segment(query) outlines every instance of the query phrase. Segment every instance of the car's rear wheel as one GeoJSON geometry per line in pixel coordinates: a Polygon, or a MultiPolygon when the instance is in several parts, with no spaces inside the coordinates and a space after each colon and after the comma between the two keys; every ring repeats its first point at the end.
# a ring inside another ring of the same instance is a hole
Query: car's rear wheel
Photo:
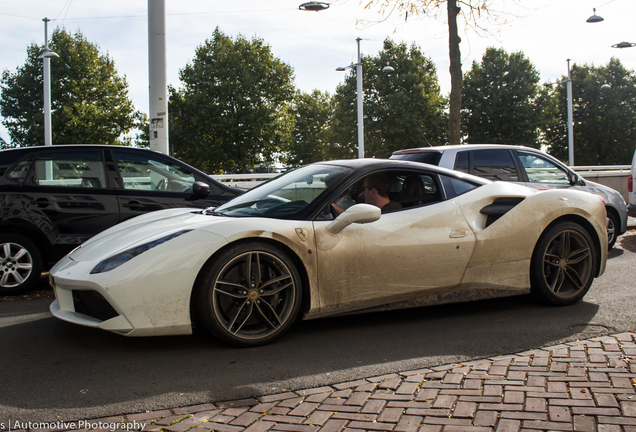
{"type": "Polygon", "coordinates": [[[19,294],[35,286],[39,279],[42,271],[42,260],[40,252],[34,243],[24,236],[17,234],[4,234],[0,236],[0,295],[12,295],[19,294]]]}
{"type": "Polygon", "coordinates": [[[295,265],[285,252],[277,247],[263,243],[243,243],[227,249],[214,259],[212,265],[208,268],[197,289],[195,300],[197,315],[206,329],[225,342],[238,346],[255,346],[268,343],[281,335],[291,326],[298,314],[301,303],[301,280],[295,265]]]}
{"type": "Polygon", "coordinates": [[[579,225],[572,222],[560,222],[545,231],[538,242],[533,255],[531,267],[531,288],[533,295],[545,302],[556,305],[570,305],[579,301],[588,291],[596,274],[597,252],[588,232],[579,225]]]}
{"type": "Polygon", "coordinates": [[[617,241],[617,234],[619,223],[615,215],[608,211],[607,214],[607,223],[608,245],[608,249],[611,249],[617,241]]]}

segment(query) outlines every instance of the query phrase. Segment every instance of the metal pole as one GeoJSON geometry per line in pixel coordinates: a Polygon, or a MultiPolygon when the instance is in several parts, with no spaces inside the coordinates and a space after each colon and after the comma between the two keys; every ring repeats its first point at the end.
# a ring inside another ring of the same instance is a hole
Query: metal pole
{"type": "Polygon", "coordinates": [[[363,86],[362,67],[360,45],[361,38],[356,38],[357,44],[357,62],[356,66],[357,84],[357,104],[358,126],[358,158],[364,158],[364,132],[363,109],[363,86]]]}
{"type": "Polygon", "coordinates": [[[149,48],[148,52],[149,58],[149,86],[150,148],[165,154],[169,154],[168,135],[168,114],[166,45],[165,0],[148,0],[148,32],[149,48]]]}
{"type": "Polygon", "coordinates": [[[572,95],[572,83],[570,69],[570,59],[567,59],[568,69],[567,89],[567,93],[568,125],[568,145],[569,165],[570,167],[574,166],[574,155],[573,132],[573,118],[572,95]]]}
{"type": "Polygon", "coordinates": [[[47,146],[52,144],[52,131],[51,106],[50,59],[48,44],[48,27],[47,25],[50,20],[46,16],[43,20],[45,25],[45,47],[42,56],[43,61],[44,105],[44,144],[47,146]]]}

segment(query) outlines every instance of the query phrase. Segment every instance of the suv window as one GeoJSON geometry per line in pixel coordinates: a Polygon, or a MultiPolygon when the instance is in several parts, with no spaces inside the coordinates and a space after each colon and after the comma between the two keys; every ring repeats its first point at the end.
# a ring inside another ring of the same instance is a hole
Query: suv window
{"type": "Polygon", "coordinates": [[[561,184],[570,184],[570,179],[568,173],[561,167],[547,159],[531,153],[519,151],[518,154],[520,160],[528,176],[529,182],[561,184]]]}
{"type": "Polygon", "coordinates": [[[192,192],[195,179],[194,174],[169,161],[137,154],[131,154],[115,151],[115,156],[119,170],[123,179],[125,189],[153,191],[184,192],[192,192]]]}
{"type": "Polygon", "coordinates": [[[519,177],[510,151],[506,150],[476,150],[470,151],[472,159],[472,165],[471,174],[492,180],[511,181],[519,181],[519,177]]]}
{"type": "MultiPolygon", "coordinates": [[[[104,164],[101,151],[94,151],[92,152],[76,152],[42,153],[37,157],[35,164],[35,183],[41,186],[84,187],[89,188],[103,188],[107,187],[104,164]]],[[[18,178],[22,175],[21,164],[10,173],[18,178]]]]}
{"type": "Polygon", "coordinates": [[[423,151],[419,152],[412,152],[400,154],[395,154],[390,157],[390,159],[412,161],[434,165],[438,166],[442,155],[442,153],[438,151],[423,151]]]}

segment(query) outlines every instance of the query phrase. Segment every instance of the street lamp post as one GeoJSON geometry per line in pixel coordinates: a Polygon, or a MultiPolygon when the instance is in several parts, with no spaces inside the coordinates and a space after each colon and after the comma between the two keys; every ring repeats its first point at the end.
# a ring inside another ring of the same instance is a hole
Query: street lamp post
{"type": "MultiPolygon", "coordinates": [[[[566,81],[567,101],[568,125],[568,166],[574,166],[574,155],[573,132],[573,117],[572,94],[572,84],[570,63],[571,59],[567,59],[568,71],[567,80],[556,81],[556,84],[560,84],[566,81]]],[[[546,82],[543,86],[549,86],[554,83],[546,82]]]]}
{"type": "Polygon", "coordinates": [[[574,155],[573,132],[573,117],[572,94],[572,84],[570,64],[570,59],[567,59],[568,68],[567,89],[567,100],[568,122],[568,147],[569,165],[570,167],[574,166],[574,155]]]}
{"type": "MultiPolygon", "coordinates": [[[[357,124],[358,136],[358,158],[364,158],[364,125],[363,102],[363,84],[362,67],[360,43],[362,39],[360,37],[356,38],[357,46],[357,63],[344,67],[338,67],[336,71],[343,71],[356,65],[357,93],[357,118],[358,126],[357,124]]],[[[388,73],[394,72],[394,70],[388,63],[382,70],[383,72],[388,73]]]]}
{"type": "Polygon", "coordinates": [[[43,60],[43,79],[44,101],[44,141],[45,145],[52,145],[52,131],[51,108],[50,60],[52,58],[58,58],[59,55],[49,50],[48,43],[48,25],[49,19],[45,17],[43,20],[45,24],[45,46],[43,51],[39,58],[43,60]]]}

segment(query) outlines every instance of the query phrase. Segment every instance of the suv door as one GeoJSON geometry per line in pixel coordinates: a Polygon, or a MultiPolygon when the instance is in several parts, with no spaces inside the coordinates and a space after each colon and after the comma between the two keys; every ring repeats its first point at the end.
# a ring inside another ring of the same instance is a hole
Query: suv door
{"type": "Polygon", "coordinates": [[[108,183],[102,150],[63,151],[53,148],[49,151],[42,151],[38,153],[23,185],[21,195],[26,211],[30,219],[47,237],[56,250],[63,255],[94,235],[119,222],[120,216],[116,191],[108,183]]]}
{"type": "Polygon", "coordinates": [[[168,208],[184,207],[205,208],[220,204],[218,196],[225,192],[186,167],[176,164],[173,160],[153,154],[129,152],[124,150],[113,150],[116,165],[119,171],[121,184],[119,194],[120,209],[123,220],[148,212],[168,208]],[[200,184],[195,185],[195,182],[204,182],[210,189],[205,193],[196,193],[200,184]]]}

